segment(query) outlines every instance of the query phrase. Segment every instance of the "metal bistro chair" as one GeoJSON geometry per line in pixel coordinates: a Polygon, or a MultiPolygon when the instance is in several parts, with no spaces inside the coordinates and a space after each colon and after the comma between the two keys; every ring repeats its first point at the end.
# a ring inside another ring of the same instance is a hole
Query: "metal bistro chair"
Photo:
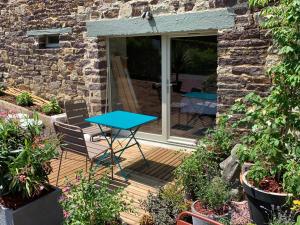
{"type": "Polygon", "coordinates": [[[115,163],[118,159],[114,156],[112,156],[107,146],[100,145],[99,143],[85,141],[83,132],[80,127],[67,124],[59,122],[54,122],[55,131],[59,138],[60,142],[61,153],[58,172],[57,176],[56,185],[58,184],[59,176],[61,167],[62,159],[64,152],[71,152],[86,157],[86,172],[88,165],[88,161],[90,161],[90,170],[94,163],[103,161],[109,159],[113,159],[110,157],[114,157],[115,163]]]}
{"type": "Polygon", "coordinates": [[[200,221],[196,224],[201,224],[203,223],[211,225],[225,225],[218,222],[208,218],[207,217],[192,213],[192,212],[185,211],[185,212],[180,213],[177,219],[176,224],[177,225],[191,225],[191,223],[186,222],[184,219],[184,218],[189,217],[194,217],[194,218],[199,220],[200,221]]]}
{"type": "MultiPolygon", "coordinates": [[[[73,125],[80,127],[83,131],[84,134],[88,134],[90,137],[90,141],[94,141],[94,137],[101,136],[101,132],[98,126],[89,123],[84,120],[89,117],[89,115],[87,107],[86,102],[83,98],[79,100],[70,100],[65,102],[65,111],[67,116],[67,120],[68,124],[73,125]]],[[[108,128],[104,130],[104,132],[109,133],[112,131],[108,128]]]]}

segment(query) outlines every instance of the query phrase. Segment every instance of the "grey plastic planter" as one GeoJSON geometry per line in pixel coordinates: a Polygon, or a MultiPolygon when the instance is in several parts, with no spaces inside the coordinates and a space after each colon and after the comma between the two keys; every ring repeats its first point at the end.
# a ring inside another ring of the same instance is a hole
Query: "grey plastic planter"
{"type": "Polygon", "coordinates": [[[250,211],[250,215],[252,220],[258,225],[264,225],[268,224],[272,213],[277,212],[279,208],[284,211],[289,209],[288,205],[286,205],[288,198],[292,196],[292,194],[267,192],[259,189],[253,186],[247,181],[246,176],[248,172],[245,172],[242,176],[242,183],[244,191],[246,194],[250,211]]]}
{"type": "Polygon", "coordinates": [[[0,205],[0,224],[3,225],[61,225],[63,222],[63,214],[61,206],[59,204],[58,200],[61,194],[61,189],[56,189],[48,194],[26,205],[15,210],[4,208],[0,205]]]}

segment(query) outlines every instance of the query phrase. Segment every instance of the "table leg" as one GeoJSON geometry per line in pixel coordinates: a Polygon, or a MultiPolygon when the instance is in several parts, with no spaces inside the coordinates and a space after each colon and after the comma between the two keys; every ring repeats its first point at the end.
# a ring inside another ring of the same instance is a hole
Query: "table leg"
{"type": "Polygon", "coordinates": [[[143,158],[146,162],[148,165],[148,161],[147,161],[145,156],[143,152],[142,151],[140,143],[139,143],[135,137],[136,131],[137,133],[138,128],[134,131],[130,130],[130,131],[132,135],[132,137],[136,143],[141,154],[143,158]]]}

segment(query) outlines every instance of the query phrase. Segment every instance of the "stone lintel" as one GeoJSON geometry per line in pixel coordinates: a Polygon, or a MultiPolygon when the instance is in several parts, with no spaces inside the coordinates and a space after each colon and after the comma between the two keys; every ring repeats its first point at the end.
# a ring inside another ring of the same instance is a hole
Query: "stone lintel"
{"type": "Polygon", "coordinates": [[[72,29],[68,27],[69,28],[59,28],[47,29],[37,30],[33,30],[27,31],[27,36],[35,36],[52,35],[56,35],[70,33],[72,32],[72,29]]]}
{"type": "Polygon", "coordinates": [[[142,17],[118,19],[109,19],[97,21],[87,21],[87,30],[88,36],[93,37],[129,36],[146,35],[156,35],[166,33],[192,32],[211,31],[216,31],[220,29],[226,29],[234,27],[234,20],[235,14],[226,8],[222,9],[217,9],[198,12],[169,15],[154,16],[153,20],[142,19],[142,17]]]}

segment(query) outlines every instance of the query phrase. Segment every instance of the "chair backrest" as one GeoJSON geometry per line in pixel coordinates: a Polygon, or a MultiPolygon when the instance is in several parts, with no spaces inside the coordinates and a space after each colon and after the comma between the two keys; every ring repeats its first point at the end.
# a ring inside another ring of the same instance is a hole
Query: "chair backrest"
{"type": "Polygon", "coordinates": [[[90,123],[86,122],[85,119],[89,117],[89,115],[86,103],[87,102],[83,99],[79,99],[81,100],[70,100],[65,102],[65,111],[67,116],[67,120],[68,124],[78,126],[82,128],[89,127],[90,125],[90,123]]]}
{"type": "Polygon", "coordinates": [[[88,152],[86,144],[82,130],[80,127],[67,124],[59,122],[54,122],[54,125],[55,131],[59,138],[61,146],[60,146],[63,151],[67,151],[76,153],[81,155],[88,156],[88,152]]]}

